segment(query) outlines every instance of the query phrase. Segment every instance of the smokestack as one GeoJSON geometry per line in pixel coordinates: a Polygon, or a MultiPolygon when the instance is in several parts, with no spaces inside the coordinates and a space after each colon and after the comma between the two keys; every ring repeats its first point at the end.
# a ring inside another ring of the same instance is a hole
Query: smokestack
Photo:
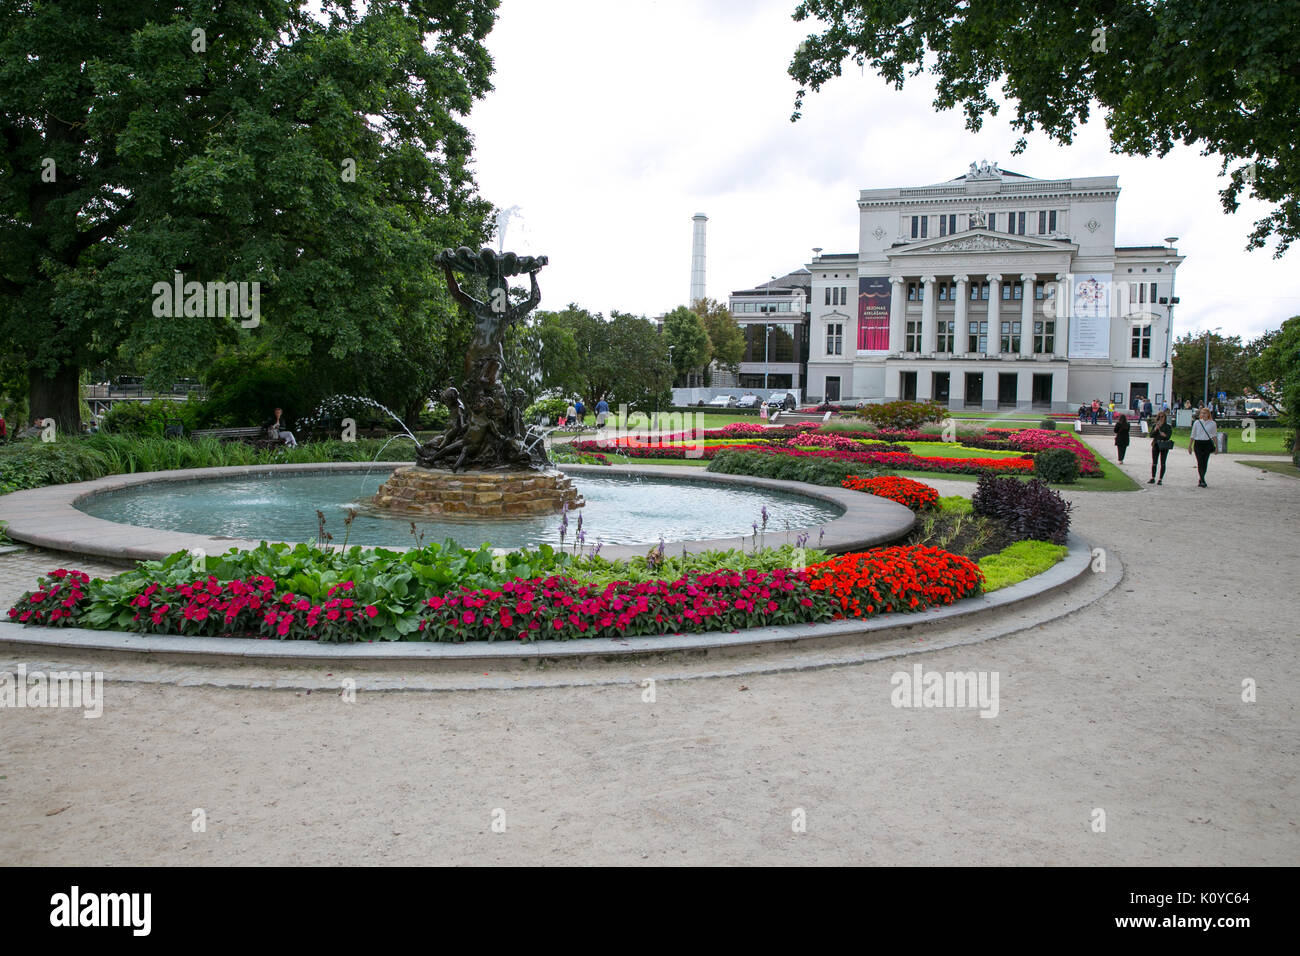
{"type": "Polygon", "coordinates": [[[702,213],[698,213],[693,216],[693,233],[690,296],[690,304],[693,305],[696,301],[705,297],[706,224],[709,217],[702,213]]]}

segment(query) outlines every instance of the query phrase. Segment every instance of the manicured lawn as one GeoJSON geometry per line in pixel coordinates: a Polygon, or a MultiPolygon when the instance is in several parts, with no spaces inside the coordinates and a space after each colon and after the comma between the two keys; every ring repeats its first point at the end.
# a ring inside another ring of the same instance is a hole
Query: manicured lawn
{"type": "Polygon", "coordinates": [[[915,442],[913,443],[904,443],[913,453],[925,457],[974,458],[1017,458],[1026,457],[1025,453],[1019,451],[999,450],[966,447],[962,445],[939,442],[915,442]]]}
{"type": "Polygon", "coordinates": [[[636,458],[632,458],[608,452],[600,452],[605,454],[611,464],[618,465],[636,464],[641,465],[669,465],[693,467],[707,467],[709,461],[702,459],[636,458]]]}
{"type": "MultiPolygon", "coordinates": [[[[707,429],[719,428],[736,423],[767,424],[767,420],[762,419],[755,414],[718,413],[701,410],[700,415],[703,427],[707,429]]],[[[678,413],[660,412],[660,429],[683,430],[695,426],[694,413],[678,413]]],[[[637,427],[646,428],[647,416],[652,427],[655,413],[651,410],[647,412],[632,411],[629,416],[637,427]]],[[[625,422],[621,419],[615,409],[611,409],[606,421],[608,427],[625,427],[625,422]]],[[[584,419],[587,425],[595,427],[595,413],[588,412],[584,419]]]]}
{"type": "Polygon", "coordinates": [[[1017,542],[1000,552],[980,559],[979,566],[985,577],[985,594],[1024,580],[1047,570],[1063,559],[1068,552],[1067,547],[1040,541],[1026,540],[1017,542]]]}
{"type": "Polygon", "coordinates": [[[1276,461],[1262,460],[1237,460],[1236,463],[1242,465],[1284,475],[1295,478],[1300,478],[1300,469],[1296,468],[1290,461],[1284,460],[1276,461]]]}
{"type": "MultiPolygon", "coordinates": [[[[1228,453],[1246,454],[1290,455],[1290,450],[1284,442],[1289,430],[1284,428],[1256,428],[1254,432],[1255,441],[1249,442],[1243,440],[1243,432],[1236,428],[1223,429],[1228,436],[1228,453]]],[[[1185,448],[1190,436],[1190,429],[1175,428],[1173,438],[1179,447],[1185,448]]]]}

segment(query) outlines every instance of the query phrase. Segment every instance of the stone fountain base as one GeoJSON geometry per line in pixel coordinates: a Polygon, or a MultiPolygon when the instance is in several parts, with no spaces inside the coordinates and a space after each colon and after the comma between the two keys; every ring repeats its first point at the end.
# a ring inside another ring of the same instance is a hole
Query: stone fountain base
{"type": "Polygon", "coordinates": [[[457,472],[427,469],[419,466],[406,466],[397,468],[372,499],[375,506],[396,513],[425,516],[438,515],[476,517],[544,515],[558,513],[566,502],[570,509],[582,507],[586,502],[567,476],[558,471],[506,470],[457,472]]]}

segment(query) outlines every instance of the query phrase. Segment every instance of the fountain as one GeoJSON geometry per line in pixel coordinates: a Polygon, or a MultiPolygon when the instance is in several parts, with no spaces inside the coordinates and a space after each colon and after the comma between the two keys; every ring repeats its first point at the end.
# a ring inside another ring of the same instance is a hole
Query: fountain
{"type": "Polygon", "coordinates": [[[502,381],[504,359],[503,338],[511,323],[520,321],[541,301],[536,273],[549,262],[545,256],[534,257],[464,247],[440,252],[434,261],[442,266],[453,297],[470,311],[475,321],[460,388],[447,387],[440,396],[450,415],[446,431],[417,449],[415,465],[399,467],[378,491],[372,502],[379,508],[411,515],[513,516],[546,514],[583,506],[584,500],[567,476],[553,467],[541,442],[528,445],[523,420],[526,396],[519,388],[508,394],[502,381]],[[454,274],[458,272],[487,279],[487,301],[477,300],[461,289],[454,274]],[[528,273],[532,290],[527,300],[510,305],[508,278],[528,273]]]}

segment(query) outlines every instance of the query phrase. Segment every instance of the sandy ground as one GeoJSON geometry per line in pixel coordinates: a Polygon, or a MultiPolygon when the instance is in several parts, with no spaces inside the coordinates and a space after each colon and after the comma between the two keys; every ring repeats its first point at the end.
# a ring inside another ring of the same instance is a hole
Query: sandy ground
{"type": "MultiPolygon", "coordinates": [[[[1127,577],[1106,598],[1065,619],[1005,639],[908,658],[825,670],[660,684],[653,704],[633,685],[514,691],[360,693],[352,704],[334,695],[110,683],[101,719],[66,710],[0,710],[0,863],[52,864],[470,863],[1295,864],[1300,861],[1300,811],[1297,635],[1300,481],[1214,458],[1207,490],[1198,490],[1191,458],[1176,449],[1166,485],[1129,493],[1075,493],[1077,528],[1121,557],[1127,577]],[[918,661],[928,669],[994,671],[1000,677],[1000,714],[987,720],[971,709],[909,709],[890,706],[891,674],[918,661]],[[1258,702],[1242,702],[1242,681],[1257,681],[1258,702]],[[192,829],[196,808],[206,814],[206,832],[192,829]],[[1105,832],[1093,832],[1098,809],[1105,812],[1105,832]]],[[[1139,441],[1125,468],[1144,481],[1149,459],[1139,441]]],[[[973,490],[969,483],[938,481],[944,493],[973,490]]]]}

